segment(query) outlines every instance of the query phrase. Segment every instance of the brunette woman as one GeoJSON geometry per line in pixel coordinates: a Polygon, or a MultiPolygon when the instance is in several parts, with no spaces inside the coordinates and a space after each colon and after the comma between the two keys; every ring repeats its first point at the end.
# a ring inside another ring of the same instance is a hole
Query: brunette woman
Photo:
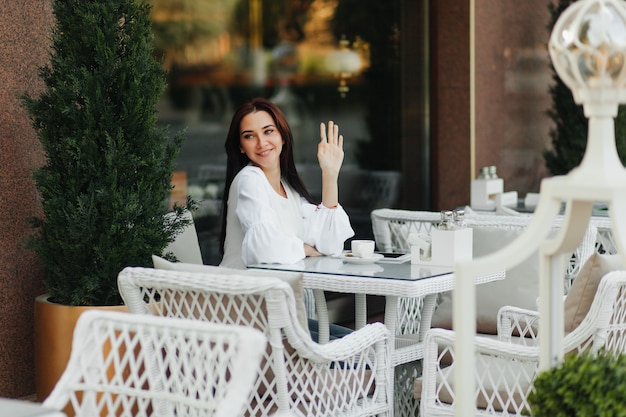
{"type": "Polygon", "coordinates": [[[233,116],[225,145],[227,156],[227,170],[222,215],[221,251],[223,256],[221,266],[243,268],[248,265],[262,263],[295,263],[309,256],[338,254],[342,251],[345,240],[354,235],[347,215],[339,203],[337,180],[344,156],[342,136],[337,125],[330,121],[327,129],[324,123],[320,123],[320,138],[317,155],[322,174],[322,203],[313,202],[296,170],[293,153],[293,137],[285,116],[275,104],[263,98],[257,98],[240,106],[233,116]]]}

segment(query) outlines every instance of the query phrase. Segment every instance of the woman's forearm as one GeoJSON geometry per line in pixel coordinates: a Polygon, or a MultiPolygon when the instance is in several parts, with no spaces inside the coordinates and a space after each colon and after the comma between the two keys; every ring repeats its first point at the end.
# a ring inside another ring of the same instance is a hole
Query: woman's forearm
{"type": "Polygon", "coordinates": [[[338,175],[329,173],[322,172],[322,203],[325,207],[332,208],[336,207],[339,203],[338,198],[338,175]]]}

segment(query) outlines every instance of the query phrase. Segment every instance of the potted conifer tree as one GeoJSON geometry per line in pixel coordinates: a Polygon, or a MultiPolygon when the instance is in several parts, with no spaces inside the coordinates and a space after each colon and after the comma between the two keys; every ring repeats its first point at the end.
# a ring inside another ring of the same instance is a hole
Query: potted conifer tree
{"type": "MultiPolygon", "coordinates": [[[[125,266],[151,266],[151,254],[159,254],[186,224],[182,216],[183,207],[175,207],[176,215],[164,220],[175,162],[183,139],[180,135],[170,138],[157,124],[156,104],[165,88],[165,72],[154,58],[149,5],[142,0],[52,0],[56,24],[51,33],[50,62],[39,70],[46,87],[38,97],[24,95],[23,100],[46,156],[46,163],[34,171],[34,179],[41,198],[42,216],[32,221],[37,230],[29,244],[44,264],[44,284],[50,294],[35,306],[35,355],[54,353],[62,349],[53,342],[40,340],[46,335],[63,336],[63,330],[44,330],[36,320],[50,316],[50,302],[68,306],[120,306],[121,300],[117,287],[117,275],[125,266]]],[[[35,358],[38,398],[45,397],[64,368],[70,350],[68,346],[61,359],[35,358]],[[50,379],[39,374],[42,367],[52,371],[50,379]]],[[[59,321],[71,323],[70,335],[77,316],[71,319],[65,311],[59,321]]]]}

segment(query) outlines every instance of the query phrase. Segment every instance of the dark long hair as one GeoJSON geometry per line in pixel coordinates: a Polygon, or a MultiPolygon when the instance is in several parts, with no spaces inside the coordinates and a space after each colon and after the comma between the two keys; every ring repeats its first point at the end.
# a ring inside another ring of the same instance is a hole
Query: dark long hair
{"type": "Polygon", "coordinates": [[[265,111],[271,116],[284,142],[280,156],[280,168],[281,176],[292,189],[311,203],[315,204],[297,172],[294,160],[293,149],[293,136],[286,118],[280,109],[272,102],[264,98],[255,98],[239,107],[234,113],[225,143],[225,149],[227,156],[227,162],[225,184],[223,196],[221,217],[222,223],[220,241],[220,254],[224,255],[224,246],[226,234],[226,222],[230,187],[234,178],[250,161],[246,154],[240,152],[240,125],[242,120],[246,115],[259,111],[265,111]]]}

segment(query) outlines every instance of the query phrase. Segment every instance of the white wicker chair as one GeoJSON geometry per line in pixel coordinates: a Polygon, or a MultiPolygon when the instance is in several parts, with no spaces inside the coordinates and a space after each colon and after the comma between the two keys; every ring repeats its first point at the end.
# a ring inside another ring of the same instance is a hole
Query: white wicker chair
{"type": "MultiPolygon", "coordinates": [[[[410,233],[427,234],[441,222],[440,212],[415,211],[392,209],[378,209],[371,212],[373,232],[378,250],[388,252],[410,252],[408,237],[410,233]]],[[[437,294],[421,298],[399,298],[398,303],[396,335],[417,334],[422,342],[426,333],[430,329],[438,299],[437,294]]],[[[413,399],[413,382],[421,373],[420,364],[413,362],[396,367],[395,395],[399,402],[407,405],[399,408],[397,413],[402,417],[415,416],[420,404],[413,399]]],[[[525,215],[516,216],[505,215],[475,214],[467,216],[465,222],[468,227],[487,229],[503,229],[521,232],[531,220],[531,216],[525,215]]],[[[573,255],[565,275],[564,285],[568,288],[584,262],[595,250],[596,232],[595,226],[590,226],[585,238],[573,255]]],[[[560,225],[556,223],[555,228],[560,225]]]]}
{"type": "Polygon", "coordinates": [[[611,228],[611,220],[609,217],[595,216],[591,216],[590,223],[596,227],[598,231],[597,241],[596,244],[596,248],[599,252],[613,254],[617,253],[617,246],[614,240],[611,228]]]}
{"type": "MultiPolygon", "coordinates": [[[[373,232],[378,250],[386,252],[410,252],[410,245],[407,240],[410,233],[430,234],[430,231],[440,223],[441,217],[440,212],[402,210],[394,209],[378,209],[372,211],[371,216],[373,232]]],[[[579,246],[573,254],[566,272],[566,279],[572,280],[576,275],[582,263],[594,252],[596,241],[591,239],[597,237],[598,242],[611,239],[606,236],[610,228],[608,218],[595,217],[591,219],[591,232],[579,246]]],[[[518,216],[489,214],[480,213],[466,216],[466,225],[470,227],[500,227],[504,228],[525,227],[530,221],[532,216],[524,214],[518,216]]],[[[607,252],[614,253],[614,245],[610,243],[607,252]]],[[[557,218],[555,227],[559,226],[563,218],[557,218]]]]}
{"type": "MultiPolygon", "coordinates": [[[[439,212],[416,211],[389,209],[378,209],[371,212],[373,232],[378,250],[388,252],[409,252],[408,234],[413,233],[429,234],[431,230],[439,224],[441,217],[439,212]]],[[[398,305],[398,323],[397,328],[398,334],[420,334],[424,335],[430,326],[433,311],[436,306],[436,296],[422,300],[408,299],[400,299],[398,305]]],[[[479,214],[466,218],[466,225],[470,227],[514,229],[523,229],[531,221],[531,216],[512,216],[479,214]]],[[[564,279],[565,290],[569,287],[584,261],[595,251],[597,228],[591,224],[585,237],[572,256],[565,272],[564,279]]],[[[555,229],[559,225],[560,218],[555,225],[555,229]]]]}
{"type": "Polygon", "coordinates": [[[71,356],[66,369],[54,389],[44,402],[45,406],[59,410],[66,409],[67,414],[78,417],[157,416],[197,416],[241,417],[256,376],[255,369],[261,361],[264,350],[265,338],[260,331],[240,326],[229,326],[186,320],[90,310],[81,315],[75,328],[71,356]]]}
{"type": "MultiPolygon", "coordinates": [[[[476,357],[476,386],[477,416],[520,416],[529,410],[527,396],[532,388],[532,383],[538,371],[539,349],[537,337],[538,317],[537,312],[514,309],[508,312],[503,310],[500,319],[505,325],[500,327],[508,332],[500,335],[499,340],[479,336],[475,337],[476,357]],[[514,329],[520,333],[512,333],[514,329]]],[[[564,351],[576,354],[587,350],[595,352],[602,348],[615,352],[624,352],[626,348],[626,270],[607,273],[601,280],[590,308],[582,322],[563,338],[564,351]]],[[[454,351],[455,335],[453,331],[442,329],[433,329],[427,332],[425,343],[425,352],[422,384],[416,383],[416,395],[421,395],[421,417],[454,416],[454,351]]]]}
{"type": "Polygon", "coordinates": [[[371,324],[342,338],[323,345],[315,344],[297,320],[293,291],[288,284],[278,279],[265,276],[221,274],[218,267],[214,272],[196,273],[138,268],[127,268],[120,273],[118,283],[123,299],[131,312],[202,320],[255,327],[264,332],[269,341],[263,362],[257,371],[258,377],[248,403],[246,415],[265,416],[275,413],[291,413],[298,416],[356,416],[389,415],[391,407],[390,363],[389,332],[382,323],[371,324]]]}

